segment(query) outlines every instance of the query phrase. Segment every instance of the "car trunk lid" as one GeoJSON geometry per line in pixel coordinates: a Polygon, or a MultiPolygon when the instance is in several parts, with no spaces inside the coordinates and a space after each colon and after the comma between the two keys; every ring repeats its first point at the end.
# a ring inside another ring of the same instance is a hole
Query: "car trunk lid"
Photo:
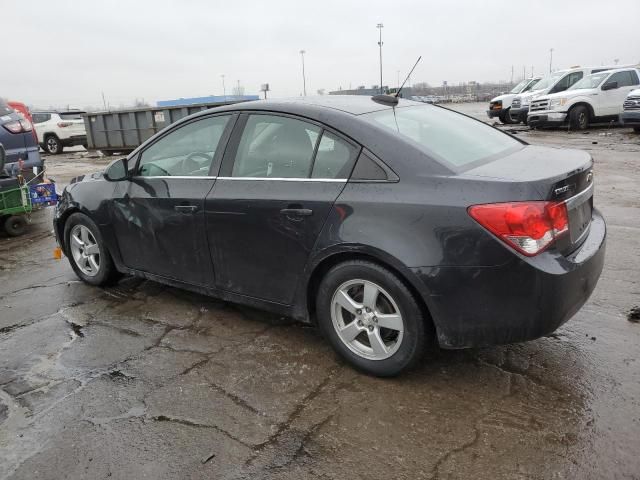
{"type": "MultiPolygon", "coordinates": [[[[563,254],[569,254],[578,247],[587,235],[591,221],[593,206],[593,160],[588,153],[576,150],[568,150],[534,146],[527,146],[519,151],[464,172],[463,176],[485,178],[490,182],[510,184],[526,184],[527,188],[521,188],[523,198],[509,198],[510,201],[542,200],[566,203],[569,220],[569,234],[556,239],[556,248],[563,254]]],[[[508,189],[512,194],[515,189],[508,189]]]]}

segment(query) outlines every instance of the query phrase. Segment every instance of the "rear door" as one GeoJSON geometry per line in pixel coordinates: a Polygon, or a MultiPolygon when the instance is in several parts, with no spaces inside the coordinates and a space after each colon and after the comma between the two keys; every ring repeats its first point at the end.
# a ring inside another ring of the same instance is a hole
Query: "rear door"
{"type": "Polygon", "coordinates": [[[113,224],[123,261],[130,268],[200,286],[213,286],[214,273],[205,228],[204,200],[216,181],[212,173],[217,171],[224,147],[235,119],[231,114],[199,118],[179,126],[157,140],[140,153],[131,179],[117,183],[113,198],[113,224]]]}
{"type": "Polygon", "coordinates": [[[216,286],[222,290],[284,304],[291,304],[300,278],[312,249],[334,202],[344,187],[359,151],[359,147],[338,134],[312,122],[287,115],[268,113],[249,113],[242,116],[225,155],[220,175],[213,190],[206,199],[206,222],[216,268],[216,286]]]}

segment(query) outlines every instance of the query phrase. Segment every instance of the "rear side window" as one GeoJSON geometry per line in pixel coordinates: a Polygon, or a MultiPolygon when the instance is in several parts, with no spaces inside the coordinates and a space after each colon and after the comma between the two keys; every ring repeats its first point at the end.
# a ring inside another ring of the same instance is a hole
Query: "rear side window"
{"type": "Polygon", "coordinates": [[[8,106],[6,102],[0,98],[0,115],[6,115],[14,112],[12,108],[8,106]]]}
{"type": "Polygon", "coordinates": [[[521,149],[523,145],[515,139],[483,123],[452,111],[445,108],[423,105],[383,110],[362,115],[364,119],[390,130],[437,161],[455,169],[466,168],[477,162],[488,160],[492,157],[521,149]]]}
{"type": "Polygon", "coordinates": [[[312,162],[315,148],[321,133],[321,128],[315,125],[292,118],[273,115],[254,114],[248,117],[239,145],[232,171],[232,177],[285,178],[308,178],[312,167],[312,162]]]}
{"type": "Polygon", "coordinates": [[[42,113],[36,113],[32,115],[34,125],[35,124],[37,124],[46,122],[50,120],[51,119],[51,115],[50,114],[42,113]]]}
{"type": "Polygon", "coordinates": [[[312,178],[343,179],[348,178],[352,168],[358,150],[348,143],[329,132],[325,131],[322,136],[313,165],[312,178]]]}

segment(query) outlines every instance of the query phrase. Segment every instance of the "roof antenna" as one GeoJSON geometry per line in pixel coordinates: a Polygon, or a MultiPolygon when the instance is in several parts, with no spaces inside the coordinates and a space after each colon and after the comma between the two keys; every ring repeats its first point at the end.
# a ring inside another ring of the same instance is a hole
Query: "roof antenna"
{"type": "Polygon", "coordinates": [[[421,56],[419,56],[413,67],[398,90],[394,96],[382,94],[376,95],[371,98],[374,102],[389,106],[395,107],[399,103],[398,99],[403,88],[421,59],[421,56]]]}

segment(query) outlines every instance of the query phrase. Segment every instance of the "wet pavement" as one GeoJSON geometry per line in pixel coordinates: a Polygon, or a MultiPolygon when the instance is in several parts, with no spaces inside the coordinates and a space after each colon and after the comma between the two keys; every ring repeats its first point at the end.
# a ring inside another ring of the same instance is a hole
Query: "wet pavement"
{"type": "MultiPolygon", "coordinates": [[[[640,305],[640,139],[628,129],[594,128],[583,134],[556,130],[531,132],[518,126],[506,128],[532,143],[585,149],[595,157],[596,204],[609,222],[606,267],[591,299],[574,318],[550,336],[524,344],[462,351],[429,351],[420,367],[397,379],[376,379],[355,372],[336,357],[315,330],[278,317],[132,277],[111,288],[101,289],[79,283],[66,261],[52,260],[51,210],[36,212],[28,235],[14,239],[0,236],[0,478],[23,479],[58,478],[437,479],[471,478],[504,479],[640,479],[640,325],[630,312],[640,305]]],[[[80,152],[47,158],[50,175],[63,185],[74,175],[100,169],[108,159],[86,157],[80,152]]],[[[483,119],[484,103],[454,107],[483,119]]]]}

